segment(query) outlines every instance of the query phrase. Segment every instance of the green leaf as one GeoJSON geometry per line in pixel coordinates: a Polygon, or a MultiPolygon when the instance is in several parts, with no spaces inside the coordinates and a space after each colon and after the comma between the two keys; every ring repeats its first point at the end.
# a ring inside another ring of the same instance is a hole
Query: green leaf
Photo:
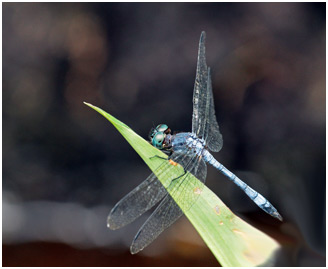
{"type": "MultiPolygon", "coordinates": [[[[188,202],[179,200],[179,193],[169,193],[181,208],[186,216],[193,225],[222,266],[232,266],[236,267],[243,266],[254,266],[267,264],[273,258],[275,253],[280,247],[278,243],[267,235],[248,224],[237,216],[233,214],[229,208],[209,189],[205,185],[200,191],[195,190],[195,186],[186,184],[183,191],[192,193],[199,196],[196,200],[192,207],[184,208],[188,202]]],[[[156,155],[168,158],[167,155],[154,147],[148,142],[138,135],[129,127],[101,109],[88,103],[84,103],[101,114],[111,122],[140,156],[154,173],[163,160],[159,158],[150,158],[156,155]]],[[[178,177],[183,169],[180,165],[174,166],[172,164],[170,174],[174,173],[178,177]]],[[[164,186],[167,186],[167,179],[164,175],[160,174],[158,178],[164,186]]],[[[188,195],[186,199],[192,199],[192,195],[188,195]]],[[[197,180],[193,176],[193,180],[197,180]]],[[[199,182],[200,186],[203,185],[199,182]]]]}

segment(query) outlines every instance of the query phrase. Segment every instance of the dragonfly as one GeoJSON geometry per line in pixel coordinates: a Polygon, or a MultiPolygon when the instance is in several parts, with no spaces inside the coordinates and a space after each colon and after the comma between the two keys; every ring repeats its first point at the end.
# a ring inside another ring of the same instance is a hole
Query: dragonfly
{"type": "Polygon", "coordinates": [[[107,226],[114,230],[122,227],[132,222],[157,204],[159,204],[137,233],[130,248],[132,254],[138,253],[151,243],[166,229],[182,216],[183,212],[167,191],[178,193],[179,201],[186,201],[183,207],[188,210],[196,200],[198,196],[187,197],[190,193],[184,191],[186,183],[191,184],[200,192],[206,179],[207,169],[206,163],[212,166],[234,183],[257,205],[268,214],[282,221],[282,217],[269,201],[249,186],[215,159],[210,152],[219,152],[223,145],[223,140],[220,132],[215,113],[210,70],[206,63],[205,48],[205,31],[200,35],[195,83],[193,97],[192,132],[184,132],[172,134],[171,129],[165,124],[160,124],[151,130],[149,136],[151,144],[169,155],[168,159],[164,159],[161,165],[150,176],[118,202],[111,211],[107,220],[107,226]],[[184,172],[178,177],[172,173],[171,165],[182,165],[184,172]],[[164,187],[155,175],[165,174],[169,179],[169,185],[164,187]]]}

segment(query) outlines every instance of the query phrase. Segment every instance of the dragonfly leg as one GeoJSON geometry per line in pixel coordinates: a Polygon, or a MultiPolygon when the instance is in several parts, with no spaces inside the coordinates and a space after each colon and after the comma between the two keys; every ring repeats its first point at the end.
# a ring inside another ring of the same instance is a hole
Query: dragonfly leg
{"type": "Polygon", "coordinates": [[[169,188],[173,182],[180,178],[184,176],[187,172],[188,171],[184,170],[184,173],[177,177],[171,180],[170,184],[169,185],[167,188],[169,188]]]}
{"type": "Polygon", "coordinates": [[[172,148],[163,148],[165,149],[161,149],[161,151],[169,156],[170,156],[174,153],[173,152],[172,148]]]}
{"type": "Polygon", "coordinates": [[[173,150],[165,149],[167,150],[162,150],[162,152],[163,152],[169,156],[171,156],[173,152],[173,150]]]}
{"type": "MultiPolygon", "coordinates": [[[[158,158],[166,160],[168,160],[171,165],[176,166],[178,163],[175,162],[168,157],[168,158],[163,157],[161,156],[156,155],[151,157],[149,158],[151,159],[156,157],[157,158],[158,158]]],[[[183,174],[182,174],[179,176],[171,180],[171,181],[168,187],[170,187],[171,183],[176,180],[184,176],[187,172],[184,167],[184,171],[183,174]]]]}
{"type": "Polygon", "coordinates": [[[151,157],[148,159],[157,158],[164,159],[165,160],[169,160],[169,158],[167,158],[160,156],[156,155],[151,157]]]}

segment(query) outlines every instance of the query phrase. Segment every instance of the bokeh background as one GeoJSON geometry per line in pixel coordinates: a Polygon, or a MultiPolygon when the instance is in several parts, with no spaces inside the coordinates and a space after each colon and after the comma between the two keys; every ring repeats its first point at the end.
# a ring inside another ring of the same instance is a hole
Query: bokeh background
{"type": "Polygon", "coordinates": [[[275,265],[294,266],[325,266],[326,238],[325,127],[326,7],[324,3],[99,3],[2,3],[3,61],[2,101],[3,127],[3,179],[2,206],[3,266],[217,266],[217,262],[185,216],[166,231],[149,247],[137,255],[130,255],[129,248],[134,236],[149,214],[120,230],[112,231],[106,227],[107,215],[116,202],[146,178],[151,172],[134,151],[109,122],[81,102],[86,101],[102,108],[124,122],[146,139],[152,124],[167,123],[173,131],[191,131],[192,99],[199,37],[202,30],[206,31],[207,64],[211,67],[216,113],[224,141],[223,150],[213,155],[228,168],[270,200],[284,217],[284,222],[280,223],[260,210],[235,186],[211,167],[208,172],[207,184],[236,214],[279,241],[284,249],[275,265]]]}

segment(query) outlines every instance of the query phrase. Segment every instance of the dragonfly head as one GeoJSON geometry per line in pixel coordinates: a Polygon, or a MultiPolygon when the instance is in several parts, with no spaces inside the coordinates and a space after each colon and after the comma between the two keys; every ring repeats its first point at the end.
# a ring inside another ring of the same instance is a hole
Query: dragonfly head
{"type": "Polygon", "coordinates": [[[161,124],[156,127],[157,128],[152,128],[149,134],[149,138],[151,141],[152,145],[159,149],[163,149],[169,145],[166,144],[170,144],[170,140],[171,134],[170,136],[171,131],[169,127],[165,124],[161,124]]]}

